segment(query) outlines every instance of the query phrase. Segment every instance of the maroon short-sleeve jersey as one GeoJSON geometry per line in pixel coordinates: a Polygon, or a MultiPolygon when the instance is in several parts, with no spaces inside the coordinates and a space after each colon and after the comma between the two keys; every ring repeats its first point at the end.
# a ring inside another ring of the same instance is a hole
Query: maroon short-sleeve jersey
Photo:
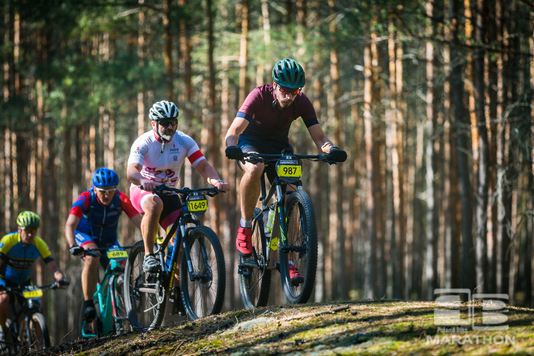
{"type": "Polygon", "coordinates": [[[256,88],[250,92],[238,112],[237,116],[245,119],[250,123],[242,134],[242,136],[280,142],[287,142],[289,129],[293,121],[301,117],[307,127],[318,124],[316,114],[312,104],[306,95],[302,92],[297,95],[294,101],[288,109],[278,110],[275,100],[274,89],[273,85],[265,85],[256,88]]]}

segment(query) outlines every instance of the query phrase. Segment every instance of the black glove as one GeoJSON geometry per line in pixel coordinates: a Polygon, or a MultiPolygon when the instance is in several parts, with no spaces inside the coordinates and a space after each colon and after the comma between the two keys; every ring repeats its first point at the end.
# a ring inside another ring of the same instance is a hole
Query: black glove
{"type": "Polygon", "coordinates": [[[241,160],[244,158],[244,155],[241,149],[242,148],[240,148],[236,146],[230,146],[226,148],[226,157],[230,159],[241,160]]]}
{"type": "Polygon", "coordinates": [[[341,150],[338,148],[332,148],[330,152],[327,157],[329,160],[337,162],[344,162],[347,158],[347,154],[345,151],[341,150]]]}
{"type": "Polygon", "coordinates": [[[70,253],[74,256],[77,256],[83,253],[84,249],[78,245],[76,244],[69,248],[70,253]]]}

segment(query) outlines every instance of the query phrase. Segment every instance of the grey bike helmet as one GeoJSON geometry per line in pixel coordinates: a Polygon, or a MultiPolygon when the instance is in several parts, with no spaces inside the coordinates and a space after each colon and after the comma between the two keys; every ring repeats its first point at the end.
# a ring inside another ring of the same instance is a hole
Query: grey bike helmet
{"type": "Polygon", "coordinates": [[[284,58],[276,63],[272,71],[272,77],[274,82],[281,86],[295,89],[302,88],[305,84],[305,75],[304,71],[302,67],[298,62],[293,59],[289,58],[284,58]]]}
{"type": "Polygon", "coordinates": [[[149,112],[149,116],[152,121],[155,121],[163,119],[172,118],[177,118],[179,114],[179,110],[174,103],[164,100],[154,103],[149,112]]]}

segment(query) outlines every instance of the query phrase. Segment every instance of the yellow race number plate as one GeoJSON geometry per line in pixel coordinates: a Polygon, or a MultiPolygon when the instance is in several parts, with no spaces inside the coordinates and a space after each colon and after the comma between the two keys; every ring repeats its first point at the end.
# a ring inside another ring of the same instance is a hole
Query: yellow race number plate
{"type": "Polygon", "coordinates": [[[279,177],[285,177],[300,178],[302,175],[302,166],[298,165],[278,165],[277,168],[277,173],[279,177]]]}
{"type": "Polygon", "coordinates": [[[43,293],[41,289],[35,289],[37,290],[24,291],[23,293],[24,297],[28,299],[35,298],[39,298],[43,296],[43,293]]]}
{"type": "Polygon", "coordinates": [[[207,210],[207,200],[205,199],[201,200],[190,200],[187,202],[189,211],[193,213],[204,212],[207,210]]]}
{"type": "Polygon", "coordinates": [[[129,256],[125,250],[109,250],[111,251],[107,251],[107,256],[109,259],[126,258],[129,256]]]}

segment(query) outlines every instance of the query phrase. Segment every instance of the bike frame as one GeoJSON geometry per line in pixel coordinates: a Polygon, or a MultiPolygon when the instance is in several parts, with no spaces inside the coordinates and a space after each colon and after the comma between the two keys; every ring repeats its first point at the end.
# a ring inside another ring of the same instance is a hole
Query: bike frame
{"type": "MultiPolygon", "coordinates": [[[[188,236],[188,231],[201,225],[200,221],[193,218],[191,213],[188,208],[186,203],[182,202],[182,210],[180,214],[173,224],[167,235],[161,244],[157,243],[160,249],[156,252],[164,251],[168,246],[172,238],[175,237],[175,242],[171,257],[171,266],[167,270],[167,265],[162,260],[162,268],[165,274],[165,283],[167,292],[171,294],[174,283],[174,277],[178,262],[178,257],[181,252],[180,245],[184,252],[187,263],[190,280],[193,281],[196,279],[191,263],[190,264],[191,258],[189,249],[187,245],[187,239],[184,237],[188,236]],[[187,224],[192,224],[195,226],[187,226],[187,224]]],[[[202,255],[206,259],[206,254],[202,255]]],[[[206,251],[203,248],[203,253],[206,251]]]]}
{"type": "MultiPolygon", "coordinates": [[[[100,320],[102,324],[102,335],[112,334],[114,325],[118,328],[120,328],[119,318],[126,318],[117,315],[117,302],[113,291],[117,290],[117,279],[119,275],[123,274],[123,269],[119,262],[115,259],[110,259],[110,262],[105,272],[103,282],[97,281],[97,289],[93,296],[93,300],[97,300],[100,314],[100,320]],[[104,293],[106,285],[108,287],[106,292],[104,293]]],[[[98,334],[89,334],[85,332],[86,321],[84,321],[81,333],[83,338],[96,338],[98,334]]],[[[131,248],[133,246],[120,247],[123,249],[131,248]]],[[[100,250],[109,250],[107,249],[97,249],[100,250]]]]}
{"type": "MultiPolygon", "coordinates": [[[[23,296],[22,292],[8,288],[8,290],[11,294],[13,298],[10,300],[9,307],[13,316],[12,321],[8,329],[12,336],[15,340],[11,340],[16,343],[17,350],[22,346],[23,346],[22,341],[20,338],[20,323],[23,312],[24,314],[24,322],[27,340],[31,340],[30,330],[29,325],[29,321],[34,314],[41,311],[34,310],[33,312],[29,305],[29,300],[23,296]],[[18,295],[21,297],[25,298],[25,299],[24,303],[20,303],[18,299],[18,295]],[[20,310],[17,311],[17,302],[20,306],[20,310]]],[[[44,286],[37,286],[34,288],[45,290],[51,289],[52,285],[48,285],[44,286]]]]}

